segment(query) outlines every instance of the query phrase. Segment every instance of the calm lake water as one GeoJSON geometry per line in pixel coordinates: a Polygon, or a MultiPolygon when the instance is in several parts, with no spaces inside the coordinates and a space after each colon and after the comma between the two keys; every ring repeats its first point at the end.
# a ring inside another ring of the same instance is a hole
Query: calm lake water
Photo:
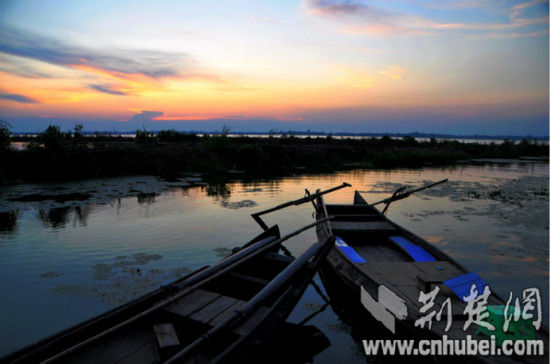
{"type": "MultiPolygon", "coordinates": [[[[476,271],[490,283],[492,289],[506,298],[511,290],[516,295],[529,286],[541,289],[546,325],[548,313],[548,163],[513,163],[504,165],[473,165],[415,170],[361,170],[248,182],[236,180],[224,184],[182,188],[158,181],[153,176],[92,180],[61,184],[8,186],[0,188],[0,286],[3,294],[0,303],[0,356],[102,312],[173,280],[191,270],[212,263],[261,231],[250,217],[251,213],[303,196],[305,187],[311,191],[328,188],[346,181],[354,186],[328,195],[325,200],[330,203],[347,203],[352,201],[354,189],[370,191],[364,195],[370,201],[383,199],[400,185],[418,186],[448,177],[450,182],[393,204],[387,213],[391,219],[428,240],[471,270],[476,271]],[[91,198],[81,201],[40,201],[36,196],[47,191],[74,191],[91,194],[91,198]]],[[[310,321],[330,339],[332,345],[315,358],[317,363],[346,362],[364,362],[364,355],[349,334],[349,330],[329,307],[310,321]]],[[[267,224],[279,224],[283,234],[313,221],[311,204],[305,204],[266,215],[267,224]]],[[[310,286],[289,319],[297,323],[323,305],[323,301],[310,286]]],[[[316,240],[314,231],[310,230],[287,242],[286,246],[297,256],[316,240]]]]}

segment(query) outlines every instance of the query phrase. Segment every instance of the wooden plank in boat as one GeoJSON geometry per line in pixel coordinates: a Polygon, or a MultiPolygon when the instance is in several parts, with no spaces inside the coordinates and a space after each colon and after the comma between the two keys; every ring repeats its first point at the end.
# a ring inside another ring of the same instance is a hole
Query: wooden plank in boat
{"type": "Polygon", "coordinates": [[[376,242],[378,241],[370,242],[366,242],[365,240],[364,244],[359,244],[347,243],[351,246],[363,257],[368,261],[380,262],[384,261],[403,262],[411,262],[410,255],[396,245],[384,243],[376,242]]]}
{"type": "Polygon", "coordinates": [[[253,282],[263,286],[265,286],[270,282],[266,280],[256,277],[249,275],[243,274],[236,272],[232,272],[228,274],[230,275],[229,276],[246,281],[253,282]]]}
{"type": "Polygon", "coordinates": [[[396,230],[394,226],[387,222],[383,221],[362,222],[344,221],[334,221],[330,223],[333,230],[348,231],[381,231],[396,230]]]}
{"type": "MultiPolygon", "coordinates": [[[[146,363],[157,362],[159,361],[159,357],[158,353],[155,348],[155,345],[143,345],[141,348],[133,352],[122,360],[115,362],[118,364],[133,364],[146,363]]],[[[97,358],[95,358],[94,362],[97,363],[97,358]]]]}
{"type": "Polygon", "coordinates": [[[164,309],[170,312],[183,316],[189,316],[199,310],[203,307],[207,305],[221,296],[220,294],[204,290],[199,289],[171,304],[165,307],[164,309]]]}
{"type": "Polygon", "coordinates": [[[210,303],[194,313],[190,318],[198,321],[206,323],[218,315],[237,302],[238,300],[234,298],[227,296],[221,296],[210,303]]]}
{"type": "Polygon", "coordinates": [[[263,306],[259,306],[252,315],[241,324],[236,327],[233,331],[239,335],[243,335],[254,329],[258,324],[259,322],[263,321],[270,311],[269,307],[263,306]]]}
{"type": "Polygon", "coordinates": [[[411,285],[416,285],[416,276],[425,273],[411,262],[396,262],[392,261],[376,262],[367,262],[365,263],[357,264],[363,273],[369,276],[377,277],[380,283],[387,282],[390,286],[402,284],[411,285]]]}
{"type": "Polygon", "coordinates": [[[163,324],[158,324],[153,326],[154,331],[160,348],[172,346],[176,346],[180,344],[175,329],[171,323],[167,323],[163,324]]]}
{"type": "Polygon", "coordinates": [[[409,309],[409,316],[411,316],[411,313],[418,314],[418,310],[422,305],[419,301],[419,295],[420,291],[416,286],[410,285],[398,285],[399,292],[394,292],[399,296],[410,304],[409,309]],[[411,312],[411,306],[415,307],[414,312],[411,312]]]}
{"type": "Polygon", "coordinates": [[[396,246],[391,245],[389,246],[380,246],[380,249],[386,260],[400,262],[409,262],[410,260],[410,256],[402,250],[396,247],[396,246]]]}
{"type": "MultiPolygon", "coordinates": [[[[420,313],[420,309],[423,305],[419,300],[420,291],[417,286],[405,285],[398,285],[394,293],[403,299],[406,300],[408,309],[408,318],[415,320],[419,317],[426,315],[420,313]]],[[[443,302],[447,299],[446,295],[439,293],[434,303],[434,306],[429,310],[431,311],[433,310],[437,312],[441,310],[443,302]]],[[[463,306],[459,304],[453,299],[451,298],[452,313],[455,314],[463,311],[463,306]]],[[[445,309],[443,312],[444,319],[446,319],[446,315],[447,311],[445,309]]]]}
{"type": "Polygon", "coordinates": [[[351,245],[360,256],[364,258],[367,262],[372,261],[384,261],[388,260],[386,256],[381,251],[379,246],[375,244],[367,244],[363,245],[351,245]]]}
{"type": "Polygon", "coordinates": [[[130,326],[101,339],[94,345],[87,346],[63,358],[61,362],[96,363],[123,363],[127,364],[134,363],[152,363],[160,361],[154,336],[150,327],[140,327],[130,326]]]}
{"type": "Polygon", "coordinates": [[[423,273],[422,277],[432,281],[445,281],[451,278],[464,274],[463,272],[449,262],[447,261],[428,261],[426,262],[414,262],[413,264],[419,268],[423,273]]]}
{"type": "Polygon", "coordinates": [[[246,301],[237,300],[234,304],[230,306],[225,310],[221,312],[216,316],[212,318],[211,319],[208,323],[210,325],[214,327],[215,326],[222,322],[235,312],[235,311],[240,309],[244,307],[247,303],[246,301]]]}

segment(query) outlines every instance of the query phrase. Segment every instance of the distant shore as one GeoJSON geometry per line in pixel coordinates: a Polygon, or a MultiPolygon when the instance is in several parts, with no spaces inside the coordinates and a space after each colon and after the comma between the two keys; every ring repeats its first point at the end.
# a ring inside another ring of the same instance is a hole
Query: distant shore
{"type": "MultiPolygon", "coordinates": [[[[549,136],[517,135],[510,135],[456,134],[426,133],[415,132],[409,133],[377,133],[355,132],[337,132],[333,133],[318,131],[295,131],[291,130],[287,131],[272,131],[267,132],[249,131],[230,131],[226,136],[233,137],[258,137],[262,138],[269,137],[287,137],[292,136],[300,138],[323,138],[330,137],[336,139],[356,139],[379,138],[386,136],[396,139],[402,139],[408,137],[412,137],[419,141],[427,141],[433,138],[441,141],[446,140],[473,143],[489,144],[490,143],[500,143],[506,140],[511,141],[519,142],[524,139],[534,142],[544,143],[548,143],[549,136]]],[[[88,137],[111,137],[115,138],[119,137],[133,139],[136,135],[136,131],[83,131],[82,134],[88,137]]],[[[12,139],[15,141],[30,141],[41,132],[12,132],[12,139]]],[[[183,134],[192,134],[200,136],[208,135],[211,136],[219,135],[221,131],[179,131],[183,134]]],[[[152,131],[155,135],[164,131],[162,130],[152,131]]]]}
{"type": "Polygon", "coordinates": [[[501,143],[467,143],[454,140],[438,140],[434,138],[420,141],[410,136],[405,136],[398,139],[387,136],[376,138],[337,138],[329,135],[313,137],[309,136],[297,137],[293,135],[261,136],[196,135],[169,130],[156,133],[140,131],[133,137],[63,133],[50,128],[34,138],[12,137],[11,141],[31,140],[29,145],[19,150],[11,148],[3,149],[0,161],[0,180],[4,184],[51,181],[131,175],[155,175],[170,179],[176,179],[185,173],[194,172],[222,178],[233,175],[240,175],[246,178],[289,175],[295,173],[312,173],[357,168],[417,168],[425,166],[444,165],[472,159],[535,157],[544,160],[548,158],[549,144],[525,140],[518,142],[506,140],[501,143]]]}

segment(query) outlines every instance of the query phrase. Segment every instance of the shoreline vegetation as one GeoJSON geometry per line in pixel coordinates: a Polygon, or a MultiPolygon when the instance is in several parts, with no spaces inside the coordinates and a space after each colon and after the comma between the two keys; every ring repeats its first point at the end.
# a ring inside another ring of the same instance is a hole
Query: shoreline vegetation
{"type": "Polygon", "coordinates": [[[246,173],[247,177],[273,177],[306,172],[311,173],[358,168],[381,168],[439,166],[471,159],[501,158],[508,159],[526,156],[548,158],[549,145],[524,139],[518,143],[506,139],[500,144],[465,143],[454,140],[437,140],[419,141],[410,135],[398,139],[388,136],[359,139],[347,138],[335,138],[330,135],[299,137],[291,133],[276,137],[270,134],[266,137],[236,136],[228,137],[229,128],[225,127],[219,133],[212,135],[200,135],[172,130],[164,130],[157,132],[138,130],[134,138],[112,135],[91,135],[82,133],[82,125],[77,125],[72,131],[62,132],[58,126],[50,125],[46,130],[31,138],[10,134],[9,124],[3,121],[0,125],[0,180],[2,184],[54,181],[134,175],[156,175],[169,180],[174,180],[186,173],[201,173],[214,178],[246,173]],[[29,142],[25,150],[10,149],[10,142],[29,142]]]}

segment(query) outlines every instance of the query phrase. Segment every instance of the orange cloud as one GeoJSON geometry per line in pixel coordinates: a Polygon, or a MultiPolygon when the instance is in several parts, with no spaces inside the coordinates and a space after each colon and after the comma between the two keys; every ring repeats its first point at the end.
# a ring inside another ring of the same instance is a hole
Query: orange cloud
{"type": "Polygon", "coordinates": [[[390,65],[384,70],[379,72],[379,74],[390,79],[395,80],[401,80],[403,77],[407,72],[407,70],[401,67],[390,65]]]}
{"type": "Polygon", "coordinates": [[[152,120],[159,121],[169,121],[190,120],[210,120],[215,119],[228,118],[227,116],[211,115],[187,115],[183,116],[161,116],[153,117],[152,120]]]}

